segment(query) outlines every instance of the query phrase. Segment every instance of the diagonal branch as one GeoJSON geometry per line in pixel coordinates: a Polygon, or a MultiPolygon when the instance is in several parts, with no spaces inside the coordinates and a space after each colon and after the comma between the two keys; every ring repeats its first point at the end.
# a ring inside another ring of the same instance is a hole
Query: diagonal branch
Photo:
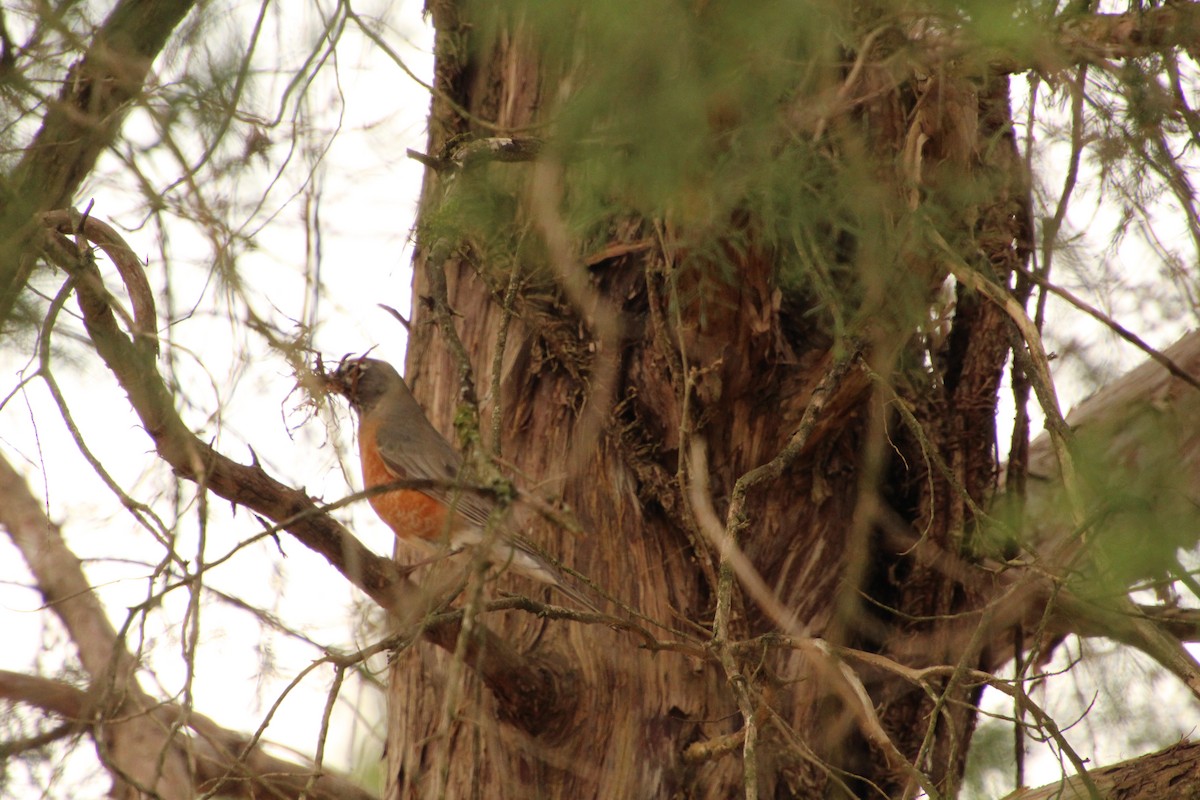
{"type": "MultiPolygon", "coordinates": [[[[373,800],[374,796],[343,777],[327,773],[314,776],[311,768],[270,756],[258,744],[245,755],[246,737],[221,727],[205,716],[192,712],[186,713],[175,704],[164,704],[154,711],[156,716],[183,720],[195,735],[189,741],[189,749],[195,765],[193,793],[205,793],[234,798],[272,797],[281,800],[305,797],[315,800],[373,800]]],[[[72,723],[86,723],[91,713],[92,699],[86,691],[61,681],[0,670],[0,699],[33,706],[72,723]]]]}
{"type": "MultiPolygon", "coordinates": [[[[88,713],[102,761],[118,783],[130,784],[168,800],[190,797],[187,762],[171,743],[170,727],[152,713],[159,703],[141,690],[136,679],[137,662],[125,648],[86,579],[80,561],[66,545],[54,524],[47,518],[23,479],[7,461],[0,457],[0,524],[23,556],[49,608],[56,613],[70,635],[83,666],[89,676],[96,705],[88,713]],[[160,761],[159,754],[169,752],[173,756],[160,761]]],[[[60,709],[54,710],[62,716],[71,717],[60,709]]],[[[81,710],[75,718],[84,717],[81,710]]]]}
{"type": "Polygon", "coordinates": [[[66,74],[57,100],[49,104],[41,129],[24,151],[24,155],[0,190],[0,325],[8,317],[34,266],[34,259],[27,256],[27,244],[38,229],[32,221],[39,212],[68,205],[104,149],[114,140],[135,99],[141,94],[151,66],[174,31],[195,5],[194,0],[123,0],[117,4],[93,38],[91,46],[66,74]]]}
{"type": "MultiPolygon", "coordinates": [[[[392,561],[374,554],[317,505],[305,492],[285,485],[268,475],[257,462],[245,465],[228,458],[194,435],[176,411],[170,390],[157,370],[154,343],[131,339],[118,325],[110,296],[103,289],[96,266],[85,246],[79,252],[66,238],[70,216],[54,214],[48,217],[55,227],[45,251],[73,275],[85,326],[100,356],[119,381],[161,458],[181,477],[277,523],[307,547],[320,554],[346,578],[399,620],[416,625],[433,610],[428,593],[407,579],[392,561]]],[[[539,730],[566,711],[573,697],[561,687],[569,683],[558,669],[519,653],[492,632],[482,629],[469,639],[466,660],[495,694],[505,719],[529,731],[539,730]]],[[[84,219],[76,237],[97,243],[111,259],[132,259],[132,251],[114,231],[95,228],[96,220],[84,219]]],[[[455,619],[421,628],[422,635],[435,645],[453,651],[461,626],[455,619]]],[[[117,268],[122,277],[142,267],[135,258],[117,268]]]]}
{"type": "Polygon", "coordinates": [[[964,34],[961,30],[946,34],[936,30],[914,49],[927,64],[943,64],[958,60],[976,67],[985,63],[990,71],[1003,74],[1012,74],[1035,70],[1052,74],[1070,65],[1095,64],[1108,67],[1111,60],[1143,57],[1171,50],[1183,49],[1193,53],[1200,45],[1200,2],[1186,1],[1117,14],[1066,12],[1041,24],[1029,25],[1023,30],[1030,41],[1019,55],[982,44],[977,37],[964,34]]]}

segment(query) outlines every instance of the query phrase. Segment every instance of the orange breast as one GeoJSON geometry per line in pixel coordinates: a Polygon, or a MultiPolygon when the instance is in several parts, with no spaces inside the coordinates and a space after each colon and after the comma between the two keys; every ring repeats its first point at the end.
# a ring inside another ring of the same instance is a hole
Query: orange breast
{"type": "MultiPolygon", "coordinates": [[[[402,539],[419,538],[425,540],[436,540],[446,535],[446,509],[441,503],[419,491],[407,490],[395,490],[370,497],[369,502],[379,517],[402,539]]],[[[387,468],[379,454],[373,428],[364,422],[360,432],[360,451],[365,488],[385,485],[399,479],[418,476],[395,475],[387,468]]]]}

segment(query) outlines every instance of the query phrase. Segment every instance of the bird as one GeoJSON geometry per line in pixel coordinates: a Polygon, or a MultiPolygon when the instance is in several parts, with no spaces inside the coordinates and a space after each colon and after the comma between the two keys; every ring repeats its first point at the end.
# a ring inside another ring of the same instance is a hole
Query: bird
{"type": "Polygon", "coordinates": [[[519,534],[501,521],[495,531],[488,532],[489,521],[498,504],[491,496],[463,487],[463,458],[434,427],[396,369],[387,362],[372,358],[347,356],[329,373],[318,367],[327,391],[344,397],[358,418],[358,440],[364,486],[367,490],[403,480],[429,480],[429,485],[418,489],[400,488],[368,496],[375,514],[401,539],[421,546],[428,552],[457,552],[480,546],[487,537],[491,546],[486,556],[491,563],[511,567],[545,584],[549,584],[592,611],[598,611],[596,604],[564,580],[562,571],[519,534]]]}

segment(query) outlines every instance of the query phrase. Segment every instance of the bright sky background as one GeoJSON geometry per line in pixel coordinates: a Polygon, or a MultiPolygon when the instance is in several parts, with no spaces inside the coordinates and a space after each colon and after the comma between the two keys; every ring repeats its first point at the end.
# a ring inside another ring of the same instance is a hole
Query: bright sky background
{"type": "MultiPolygon", "coordinates": [[[[405,156],[406,147],[425,151],[429,95],[352,27],[338,47],[338,87],[325,72],[309,91],[310,117],[318,123],[307,139],[330,147],[315,175],[320,194],[320,297],[315,345],[334,357],[375,346],[374,355],[403,364],[406,332],[377,302],[408,312],[411,283],[409,236],[422,176],[421,166],[405,156]]],[[[232,330],[219,311],[221,287],[208,273],[210,249],[193,228],[182,224],[168,231],[174,255],[170,277],[178,308],[198,302],[197,310],[171,330],[183,386],[185,420],[229,457],[249,461],[249,443],[271,475],[331,501],[347,492],[342,462],[352,483],[359,485],[349,412],[341,405],[314,418],[285,363],[243,328],[232,330]],[[220,425],[209,417],[220,407],[220,425]]],[[[124,622],[124,609],[146,600],[150,565],[107,561],[116,553],[156,560],[162,550],[128,517],[79,453],[43,384],[35,379],[0,409],[0,448],[28,481],[81,559],[116,625],[124,622]]],[[[197,709],[233,730],[253,732],[296,674],[322,653],[294,638],[262,627],[245,613],[208,595],[201,613],[202,640],[193,689],[197,709]]],[[[206,577],[211,586],[265,609],[323,645],[349,649],[379,637],[380,631],[364,624],[362,601],[326,562],[283,534],[274,542],[252,546],[206,577]]],[[[155,501],[169,477],[115,381],[96,363],[54,362],[76,425],[118,483],[138,500],[155,501]]],[[[294,181],[280,183],[248,228],[267,222],[238,264],[257,313],[288,329],[287,320],[302,320],[312,296],[302,277],[316,247],[305,236],[305,208],[294,181]]],[[[65,636],[55,623],[49,630],[19,552],[0,536],[0,628],[5,632],[0,668],[29,672],[47,643],[65,636]]],[[[322,667],[307,678],[276,711],[266,739],[311,755],[332,671],[322,667]]],[[[80,202],[95,198],[94,214],[123,230],[132,248],[149,259],[148,274],[157,291],[163,283],[156,232],[143,221],[125,188],[101,178],[85,187],[80,202]]],[[[354,716],[373,726],[382,714],[382,697],[348,680],[332,727],[327,762],[344,770],[368,758],[354,716]]],[[[163,685],[146,687],[167,696],[180,692],[184,679],[178,629],[186,598],[178,591],[168,596],[163,611],[149,614],[150,665],[163,685]]],[[[405,0],[388,13],[386,38],[411,69],[428,80],[432,72],[432,34],[422,21],[420,0],[405,0]]],[[[243,508],[232,518],[226,503],[212,502],[205,554],[212,561],[259,528],[243,508]]],[[[264,55],[261,61],[298,64],[309,46],[295,34],[316,20],[288,9],[286,26],[269,17],[261,48],[278,47],[280,55],[264,55]]],[[[391,554],[393,535],[361,504],[338,513],[375,552],[391,554]]],[[[0,398],[17,385],[20,370],[32,371],[24,344],[0,350],[0,398]]],[[[69,776],[59,789],[94,774],[95,750],[87,744],[63,767],[69,776]]],[[[189,492],[181,509],[184,557],[196,555],[196,507],[189,492]]],[[[134,140],[154,136],[146,118],[133,115],[124,132],[134,140]]],[[[272,160],[281,159],[289,144],[287,126],[273,132],[272,160]]],[[[225,21],[232,35],[245,39],[252,17],[225,21]]],[[[81,796],[102,796],[107,777],[83,783],[81,796]]],[[[38,789],[10,785],[17,797],[38,797],[38,789]]],[[[277,94],[292,74],[280,74],[270,88],[277,94]]],[[[42,662],[37,671],[53,675],[59,665],[42,662]]],[[[162,183],[178,172],[178,165],[166,164],[162,183]]],[[[53,293],[59,284],[43,279],[38,287],[53,293]]],[[[99,170],[116,166],[107,156],[99,170]]],[[[269,108],[275,99],[255,97],[269,108]]],[[[65,311],[77,314],[73,298],[65,311]]]]}
{"type": "MultiPolygon", "coordinates": [[[[316,174],[320,203],[320,299],[315,345],[333,357],[377,346],[374,355],[402,365],[406,343],[403,328],[376,304],[384,302],[407,314],[411,284],[409,235],[422,173],[405,148],[424,150],[429,95],[364,38],[349,30],[338,50],[338,86],[322,77],[308,93],[318,129],[306,132],[308,141],[331,144],[316,174]]],[[[221,286],[208,275],[209,250],[195,230],[182,225],[169,231],[174,255],[171,280],[178,308],[202,298],[195,313],[176,324],[171,332],[183,385],[185,419],[232,458],[248,460],[250,444],[270,474],[329,501],[347,492],[343,468],[357,487],[349,413],[341,406],[314,418],[284,364],[243,328],[232,329],[220,313],[221,286]]],[[[42,383],[33,381],[0,409],[0,449],[25,476],[86,566],[116,624],[123,622],[123,610],[146,599],[150,565],[108,561],[115,552],[158,558],[158,548],[125,514],[80,455],[42,383]]],[[[244,613],[208,596],[202,612],[203,638],[193,688],[196,708],[230,729],[254,732],[290,680],[320,652],[284,634],[265,629],[244,613]]],[[[379,631],[363,623],[362,602],[324,561],[282,534],[279,549],[270,541],[253,546],[207,577],[211,585],[268,610],[322,644],[348,648],[377,638],[379,631]]],[[[94,363],[57,361],[58,375],[85,440],[127,492],[147,502],[160,498],[167,474],[112,378],[94,363]]],[[[238,262],[256,313],[280,324],[305,318],[312,296],[301,277],[303,265],[316,263],[315,244],[304,235],[307,212],[293,182],[275,187],[265,208],[253,217],[256,249],[238,262]]],[[[0,538],[0,624],[7,645],[0,650],[0,669],[30,671],[49,640],[64,636],[55,626],[48,629],[23,564],[7,538],[0,538]]],[[[304,753],[312,753],[331,672],[321,668],[308,677],[277,710],[265,738],[304,753]]],[[[160,288],[162,263],[156,263],[157,232],[141,222],[125,189],[99,178],[80,197],[97,201],[93,214],[128,230],[127,241],[150,260],[150,279],[160,288]]],[[[180,692],[184,678],[176,629],[186,597],[176,592],[149,619],[150,661],[165,696],[180,692]]],[[[382,697],[345,689],[330,744],[328,762],[344,769],[368,759],[354,719],[373,725],[380,718],[382,697]]],[[[390,11],[385,37],[409,67],[427,80],[431,70],[431,33],[422,23],[420,1],[407,0],[390,11]]],[[[204,557],[212,560],[254,533],[258,526],[243,509],[232,517],[226,505],[212,502],[204,557]]],[[[298,63],[308,45],[295,37],[303,19],[289,11],[288,24],[269,18],[263,48],[279,48],[262,62],[298,63]]],[[[1116,313],[1124,319],[1147,318],[1152,342],[1165,347],[1186,326],[1166,323],[1173,310],[1138,306],[1129,294],[1118,296],[1116,313]]],[[[361,504],[337,513],[376,552],[391,553],[392,534],[361,504]]],[[[28,365],[25,346],[0,350],[0,397],[8,394],[28,365]]],[[[1134,283],[1145,279],[1146,251],[1105,252],[1104,236],[1086,245],[1095,255],[1132,262],[1120,271],[1134,283]]],[[[1069,216],[1077,230],[1111,230],[1117,220],[1093,209],[1080,194],[1069,216]]],[[[1124,344],[1099,347],[1098,362],[1111,377],[1142,358],[1124,344]]],[[[1080,749],[1100,762],[1130,755],[1082,727],[1080,749]]],[[[1085,341],[1099,341],[1096,326],[1058,305],[1051,319],[1085,341]]],[[[184,555],[196,554],[196,510],[190,494],[180,498],[184,555]]],[[[1142,667],[1107,656],[1091,669],[1147,682],[1142,667]]],[[[87,745],[63,767],[70,774],[93,775],[94,751],[87,745]]],[[[1090,701],[1094,688],[1065,686],[1051,708],[1090,701]]],[[[1068,407],[1087,391],[1077,371],[1063,385],[1061,400],[1068,407]]],[[[1030,774],[1031,784],[1056,779],[1058,766],[1044,756],[1030,774]]],[[[267,107],[291,75],[285,72],[258,88],[267,107]]],[[[125,131],[134,139],[152,136],[146,119],[134,116],[125,131]]],[[[227,19],[229,33],[244,38],[253,16],[227,19]]],[[[1001,405],[1002,449],[1006,448],[1012,405],[1001,405]]],[[[86,795],[100,796],[108,784],[104,777],[86,784],[86,795]]],[[[274,133],[273,159],[287,147],[286,133],[274,133]]],[[[38,287],[53,292],[58,284],[42,279],[38,287]]],[[[42,663],[39,672],[54,673],[59,665],[42,663]]],[[[1094,723],[1103,719],[1103,699],[1098,701],[1094,723]]],[[[246,194],[262,193],[247,177],[246,194]]],[[[39,796],[31,786],[15,796],[39,796]]],[[[1185,733],[1192,722],[1175,719],[1185,733]]],[[[1007,700],[993,709],[1007,714],[1007,700]]],[[[164,164],[164,182],[174,167],[164,164]]]]}

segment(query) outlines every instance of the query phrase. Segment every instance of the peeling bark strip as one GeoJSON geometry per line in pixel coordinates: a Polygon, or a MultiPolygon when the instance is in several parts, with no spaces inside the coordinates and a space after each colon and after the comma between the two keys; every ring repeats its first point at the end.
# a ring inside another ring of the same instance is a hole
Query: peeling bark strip
{"type": "Polygon", "coordinates": [[[37,213],[71,205],[74,193],[93,168],[100,154],[113,141],[133,104],[141,94],[152,64],[166,45],[172,33],[196,4],[194,0],[123,0],[117,4],[63,82],[58,99],[49,104],[41,129],[27,148],[22,159],[0,187],[0,328],[4,325],[34,265],[27,256],[26,243],[37,227],[31,222],[37,213]]]}

